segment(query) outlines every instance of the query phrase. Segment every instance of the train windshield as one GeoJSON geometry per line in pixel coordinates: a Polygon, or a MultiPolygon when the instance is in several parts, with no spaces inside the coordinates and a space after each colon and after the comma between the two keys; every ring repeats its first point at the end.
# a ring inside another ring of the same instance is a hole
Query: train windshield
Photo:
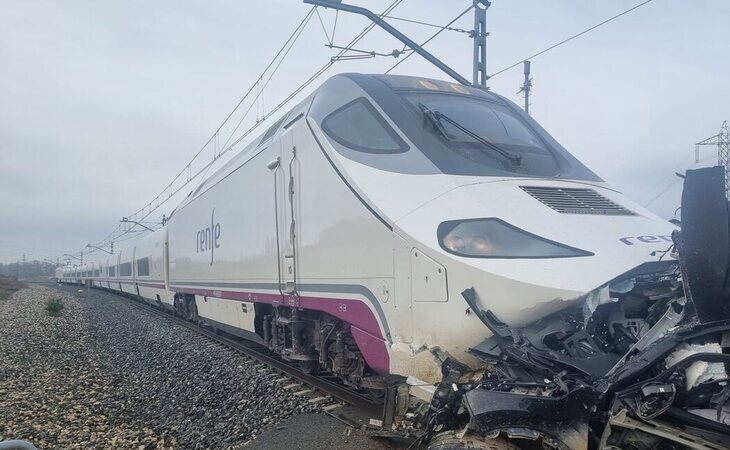
{"type": "Polygon", "coordinates": [[[377,76],[358,74],[349,74],[336,77],[314,96],[308,115],[319,123],[335,151],[349,160],[384,171],[406,174],[440,174],[477,177],[532,177],[600,181],[599,177],[582,164],[545,131],[540,125],[510,101],[492,92],[442,81],[400,76],[377,76]],[[355,81],[362,90],[354,88],[345,78],[355,81]]]}
{"type": "Polygon", "coordinates": [[[513,174],[540,176],[557,176],[560,171],[560,166],[554,154],[538,134],[513,111],[503,104],[471,96],[419,92],[401,94],[422,118],[423,128],[442,144],[449,151],[427,155],[444,173],[469,175],[481,172],[485,169],[513,174]]]}

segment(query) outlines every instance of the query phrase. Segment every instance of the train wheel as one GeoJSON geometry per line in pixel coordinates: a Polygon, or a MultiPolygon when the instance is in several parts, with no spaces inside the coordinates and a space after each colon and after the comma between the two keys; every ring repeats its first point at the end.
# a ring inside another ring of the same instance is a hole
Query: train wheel
{"type": "Polygon", "coordinates": [[[194,298],[188,302],[187,307],[188,305],[187,311],[188,309],[188,319],[192,322],[197,322],[198,316],[198,312],[196,303],[194,298]]]}
{"type": "Polygon", "coordinates": [[[315,374],[318,372],[319,366],[319,362],[315,360],[307,360],[309,361],[304,361],[299,363],[298,365],[300,369],[303,372],[309,374],[315,374]]]}
{"type": "Polygon", "coordinates": [[[173,315],[176,317],[181,317],[181,308],[182,310],[180,298],[176,295],[174,298],[173,305],[173,315]]]}
{"type": "Polygon", "coordinates": [[[384,401],[385,397],[386,389],[365,388],[368,395],[371,398],[375,401],[379,403],[381,403],[384,401]]]}
{"type": "Polygon", "coordinates": [[[521,450],[521,448],[514,443],[501,439],[484,439],[467,435],[459,438],[461,432],[453,431],[447,431],[436,435],[431,441],[427,450],[521,450]]]}

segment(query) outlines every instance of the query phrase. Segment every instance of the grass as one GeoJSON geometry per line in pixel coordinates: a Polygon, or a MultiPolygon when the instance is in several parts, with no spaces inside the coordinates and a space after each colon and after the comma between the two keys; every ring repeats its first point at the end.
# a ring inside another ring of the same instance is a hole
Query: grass
{"type": "Polygon", "coordinates": [[[56,317],[60,316],[61,312],[64,307],[60,300],[61,299],[49,299],[45,308],[48,312],[49,316],[56,317]]]}
{"type": "Polygon", "coordinates": [[[28,286],[23,283],[18,281],[14,278],[0,276],[0,300],[4,300],[8,298],[15,292],[28,286]]]}

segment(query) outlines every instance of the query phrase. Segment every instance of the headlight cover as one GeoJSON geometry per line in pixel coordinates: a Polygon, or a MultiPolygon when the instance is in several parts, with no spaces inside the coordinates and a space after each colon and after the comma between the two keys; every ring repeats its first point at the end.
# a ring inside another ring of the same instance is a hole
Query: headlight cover
{"type": "Polygon", "coordinates": [[[439,242],[442,248],[448,252],[459,256],[481,258],[521,258],[525,259],[542,258],[557,258],[590,256],[595,255],[590,252],[575,248],[540,237],[509,224],[498,218],[479,218],[477,219],[453,220],[444,222],[439,225],[437,232],[439,242]]]}

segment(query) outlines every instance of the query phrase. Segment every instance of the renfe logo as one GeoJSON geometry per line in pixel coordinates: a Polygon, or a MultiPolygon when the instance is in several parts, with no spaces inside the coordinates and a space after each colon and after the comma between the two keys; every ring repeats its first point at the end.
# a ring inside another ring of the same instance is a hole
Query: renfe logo
{"type": "Polygon", "coordinates": [[[215,222],[214,217],[214,213],[215,209],[213,209],[211,215],[211,222],[210,226],[197,232],[196,235],[196,252],[199,253],[210,251],[210,264],[212,267],[214,255],[214,250],[220,247],[220,242],[219,242],[221,231],[220,224],[215,222]]]}
{"type": "Polygon", "coordinates": [[[641,236],[633,236],[620,238],[619,240],[623,243],[627,245],[633,245],[637,242],[644,243],[673,242],[671,236],[665,235],[645,235],[641,236]]]}

